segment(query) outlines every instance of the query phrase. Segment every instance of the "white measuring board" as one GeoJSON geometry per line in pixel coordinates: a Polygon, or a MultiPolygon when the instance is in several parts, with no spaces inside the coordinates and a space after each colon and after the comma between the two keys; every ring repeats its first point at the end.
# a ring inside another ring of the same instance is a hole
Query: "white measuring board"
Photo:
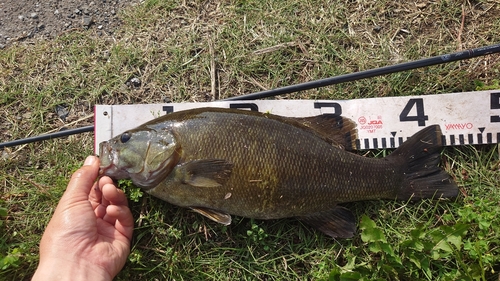
{"type": "Polygon", "coordinates": [[[488,144],[500,142],[500,90],[431,95],[374,98],[347,100],[262,100],[240,101],[225,101],[194,103],[143,104],[127,105],[95,105],[95,149],[98,154],[98,144],[126,131],[162,115],[176,111],[205,107],[238,108],[248,110],[256,110],[289,117],[301,117],[314,116],[322,114],[337,114],[351,119],[357,123],[358,137],[355,149],[359,150],[389,148],[396,148],[409,137],[426,126],[434,124],[439,124],[443,133],[443,143],[448,146],[471,144],[488,144]]]}

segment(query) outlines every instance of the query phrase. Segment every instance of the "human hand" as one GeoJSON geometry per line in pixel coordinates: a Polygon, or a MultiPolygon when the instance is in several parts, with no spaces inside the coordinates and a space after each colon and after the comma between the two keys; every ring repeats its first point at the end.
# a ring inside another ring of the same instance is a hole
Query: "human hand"
{"type": "Polygon", "coordinates": [[[112,280],[124,265],[129,253],[134,221],[125,196],[121,190],[117,189],[110,177],[103,177],[97,182],[99,167],[99,158],[90,155],[85,161],[84,165],[73,174],[67,188],[60,201],[43,235],[40,245],[40,263],[32,280],[112,280]]]}

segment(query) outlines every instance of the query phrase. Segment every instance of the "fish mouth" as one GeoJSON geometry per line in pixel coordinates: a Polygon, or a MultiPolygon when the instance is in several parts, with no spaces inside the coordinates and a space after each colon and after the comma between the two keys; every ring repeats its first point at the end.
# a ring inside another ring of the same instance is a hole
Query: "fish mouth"
{"type": "Polygon", "coordinates": [[[132,178],[133,174],[128,172],[126,168],[121,165],[119,160],[120,158],[120,150],[113,148],[113,144],[108,141],[105,141],[99,144],[99,151],[100,163],[98,175],[102,177],[103,176],[108,176],[114,180],[118,180],[132,178]]]}
{"type": "Polygon", "coordinates": [[[113,150],[112,148],[107,141],[105,141],[99,144],[99,156],[100,160],[99,173],[100,176],[106,175],[106,172],[112,168],[113,165],[114,167],[113,160],[113,150]]]}

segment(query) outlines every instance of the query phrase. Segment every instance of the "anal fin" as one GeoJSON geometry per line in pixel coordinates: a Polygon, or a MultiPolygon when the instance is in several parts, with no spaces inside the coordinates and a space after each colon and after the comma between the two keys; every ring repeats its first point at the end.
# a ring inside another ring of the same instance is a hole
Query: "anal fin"
{"type": "Polygon", "coordinates": [[[231,215],[222,212],[207,208],[199,207],[191,207],[192,210],[216,222],[226,225],[230,225],[232,220],[231,215]]]}
{"type": "Polygon", "coordinates": [[[335,208],[327,211],[315,213],[305,216],[298,217],[298,219],[314,227],[329,236],[336,238],[349,238],[353,237],[356,231],[356,227],[355,218],[351,211],[346,208],[340,206],[336,206],[335,208]]]}

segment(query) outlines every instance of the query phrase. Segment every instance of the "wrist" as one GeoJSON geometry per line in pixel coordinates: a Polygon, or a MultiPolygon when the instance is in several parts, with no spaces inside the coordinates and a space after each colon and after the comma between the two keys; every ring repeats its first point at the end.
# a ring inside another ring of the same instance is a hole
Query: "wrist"
{"type": "Polygon", "coordinates": [[[35,273],[32,278],[32,281],[56,280],[70,280],[77,281],[81,280],[106,281],[112,280],[112,277],[103,269],[93,264],[87,263],[69,261],[62,258],[59,258],[48,261],[43,261],[41,260],[35,273]]]}

